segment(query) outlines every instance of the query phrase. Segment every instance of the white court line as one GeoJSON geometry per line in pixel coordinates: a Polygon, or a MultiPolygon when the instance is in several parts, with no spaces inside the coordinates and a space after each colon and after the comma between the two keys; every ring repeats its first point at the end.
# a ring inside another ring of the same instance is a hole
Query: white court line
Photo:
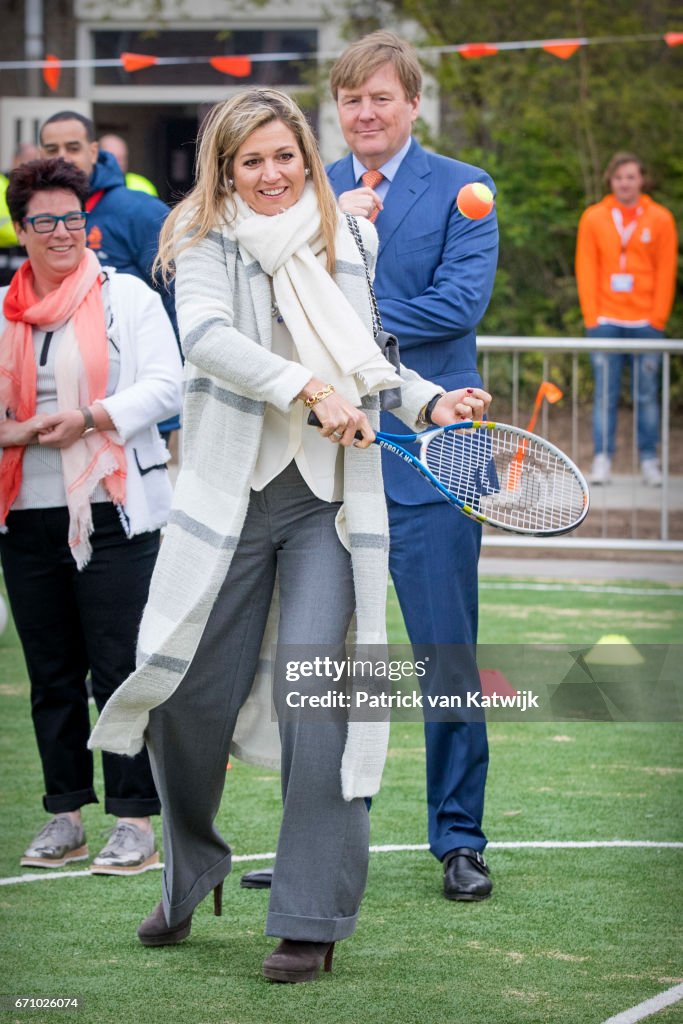
{"type": "MultiPolygon", "coordinates": [[[[486,850],[525,849],[575,849],[610,848],[683,848],[683,841],[679,842],[640,840],[575,841],[536,840],[538,841],[495,841],[488,843],[486,850]]],[[[370,852],[394,852],[420,850],[426,850],[430,847],[426,844],[417,845],[396,845],[370,846],[370,852]]]]}
{"type": "Polygon", "coordinates": [[[504,590],[563,591],[602,594],[612,594],[642,596],[666,596],[683,597],[683,589],[669,588],[631,588],[616,586],[611,586],[544,583],[531,582],[527,583],[517,582],[490,582],[479,579],[479,589],[504,590]]]}
{"type": "MultiPolygon", "coordinates": [[[[661,849],[683,849],[683,842],[653,841],[645,840],[569,841],[538,840],[540,841],[529,841],[490,842],[486,850],[557,849],[654,848],[661,849]]],[[[43,871],[36,873],[10,877],[0,878],[0,886],[68,878],[85,877],[94,877],[88,869],[76,871],[43,871]]],[[[428,844],[370,845],[370,853],[383,853],[425,851],[429,849],[428,844]]],[[[276,855],[274,851],[265,853],[236,855],[231,858],[233,863],[273,860],[276,855]]],[[[163,869],[163,862],[147,870],[163,869]]]]}
{"type": "Polygon", "coordinates": [[[645,1001],[606,1020],[603,1024],[635,1024],[640,1021],[683,999],[683,984],[679,984],[645,1001]]]}
{"type": "MultiPolygon", "coordinates": [[[[43,871],[39,874],[24,874],[19,876],[0,878],[0,886],[63,878],[94,877],[88,869],[76,871],[43,871]]],[[[250,855],[236,855],[231,858],[232,863],[266,860],[275,860],[275,851],[250,855]]],[[[162,861],[146,870],[161,870],[164,866],[162,861]]]]}

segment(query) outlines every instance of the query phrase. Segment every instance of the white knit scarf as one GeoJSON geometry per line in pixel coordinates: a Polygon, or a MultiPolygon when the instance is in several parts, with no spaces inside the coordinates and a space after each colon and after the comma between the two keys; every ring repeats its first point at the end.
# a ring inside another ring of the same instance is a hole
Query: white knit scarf
{"type": "Polygon", "coordinates": [[[308,182],[298,203],[278,215],[267,216],[254,213],[238,195],[233,196],[238,214],[226,232],[272,278],[275,301],[294,341],[300,362],[356,406],[364,395],[399,386],[401,380],[379,350],[372,336],[317,256],[324,250],[319,209],[313,184],[308,182]]]}

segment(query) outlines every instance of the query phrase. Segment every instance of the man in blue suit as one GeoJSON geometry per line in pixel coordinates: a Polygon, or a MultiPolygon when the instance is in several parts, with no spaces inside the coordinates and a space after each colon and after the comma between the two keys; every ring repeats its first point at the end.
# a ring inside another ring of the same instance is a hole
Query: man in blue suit
{"type": "MultiPolygon", "coordinates": [[[[420,105],[421,70],[412,47],[391,33],[381,30],[350,45],[333,66],[330,80],[344,137],[352,153],[328,167],[329,178],[343,212],[375,217],[380,244],[374,285],[385,329],[398,337],[402,362],[446,390],[483,384],[477,370],[475,330],[491,297],[497,261],[498,235],[495,212],[480,220],[468,220],[459,213],[454,200],[463,184],[481,181],[494,190],[493,182],[482,169],[425,151],[410,134],[420,105]]],[[[390,569],[412,645],[440,645],[440,674],[431,685],[448,690],[447,674],[462,669],[462,658],[472,661],[477,634],[478,590],[477,567],[481,541],[481,526],[454,511],[401,460],[386,455],[383,467],[391,530],[390,569]]],[[[444,894],[451,900],[484,900],[493,886],[482,854],[486,844],[482,824],[488,753],[485,723],[425,722],[429,842],[432,853],[444,863],[444,894]]],[[[381,429],[404,434],[407,428],[385,412],[381,429]]]]}
{"type": "MultiPolygon", "coordinates": [[[[342,130],[351,153],[326,169],[342,211],[375,219],[380,243],[374,284],[385,329],[398,337],[402,362],[445,390],[483,385],[477,369],[475,328],[485,312],[494,283],[498,246],[495,212],[480,220],[468,220],[459,213],[454,200],[463,184],[481,181],[493,189],[491,178],[479,168],[427,152],[411,137],[412,126],[419,113],[422,74],[413,48],[393,34],[381,30],[349,46],[332,67],[331,82],[342,130]]],[[[387,456],[383,468],[391,531],[390,568],[409,636],[418,658],[428,650],[436,670],[429,684],[432,689],[447,691],[458,686],[458,675],[472,678],[477,630],[478,594],[477,566],[481,540],[481,526],[457,513],[399,459],[387,456]]],[[[486,727],[482,722],[425,722],[429,842],[432,853],[444,864],[444,895],[451,900],[484,900],[493,886],[482,854],[487,842],[482,825],[488,758],[486,727]]],[[[243,875],[242,885],[257,888],[271,884],[269,869],[243,875]]],[[[389,413],[382,414],[382,430],[406,434],[406,428],[389,413]]],[[[428,405],[423,412],[425,427],[430,423],[428,405]]]]}

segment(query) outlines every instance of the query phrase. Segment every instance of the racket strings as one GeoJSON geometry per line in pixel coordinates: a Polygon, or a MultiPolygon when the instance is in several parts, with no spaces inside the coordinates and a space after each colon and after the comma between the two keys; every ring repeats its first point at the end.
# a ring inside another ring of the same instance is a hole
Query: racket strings
{"type": "Polygon", "coordinates": [[[516,531],[529,532],[561,532],[575,524],[583,517],[586,504],[586,493],[571,464],[540,442],[503,428],[481,428],[470,432],[450,431],[436,435],[423,447],[423,460],[430,470],[452,494],[492,522],[516,531]]]}

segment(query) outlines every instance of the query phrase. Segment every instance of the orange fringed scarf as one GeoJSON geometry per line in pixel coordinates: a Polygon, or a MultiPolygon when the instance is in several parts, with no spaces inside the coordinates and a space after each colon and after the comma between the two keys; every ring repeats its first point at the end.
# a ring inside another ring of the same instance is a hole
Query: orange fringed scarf
{"type": "MultiPolygon", "coordinates": [[[[55,366],[59,410],[78,408],[105,397],[108,377],[108,344],[101,290],[100,265],[94,253],[86,249],[78,267],[61,282],[60,286],[41,299],[35,293],[30,261],[26,261],[13,277],[2,308],[8,325],[0,338],[0,418],[10,417],[20,422],[30,419],[36,411],[36,369],[33,340],[33,327],[49,332],[65,327],[55,366]]],[[[86,565],[91,553],[89,537],[92,530],[90,498],[98,482],[102,481],[113,503],[124,504],[126,488],[126,462],[123,447],[105,433],[96,432],[80,439],[68,448],[61,450],[64,479],[70,516],[69,543],[79,569],[86,565]]],[[[20,490],[24,447],[18,446],[4,449],[0,465],[0,525],[4,525],[8,513],[20,490]]]]}

